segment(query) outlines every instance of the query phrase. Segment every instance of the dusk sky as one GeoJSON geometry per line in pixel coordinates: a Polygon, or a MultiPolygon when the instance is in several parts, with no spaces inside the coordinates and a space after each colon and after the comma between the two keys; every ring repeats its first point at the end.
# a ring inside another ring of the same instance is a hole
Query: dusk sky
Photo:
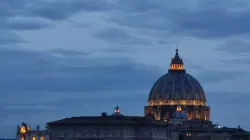
{"type": "Polygon", "coordinates": [[[250,131],[249,113],[250,64],[250,0],[225,0],[221,1],[215,0],[0,0],[0,90],[1,94],[0,103],[0,124],[1,128],[0,137],[15,137],[16,127],[23,121],[29,124],[34,128],[39,124],[43,129],[46,122],[73,116],[98,115],[104,112],[112,113],[117,103],[124,115],[143,115],[149,92],[155,81],[161,76],[168,71],[170,60],[174,56],[176,45],[179,45],[179,52],[184,61],[186,71],[199,80],[205,91],[209,106],[211,106],[211,121],[231,127],[240,126],[250,131]]]}

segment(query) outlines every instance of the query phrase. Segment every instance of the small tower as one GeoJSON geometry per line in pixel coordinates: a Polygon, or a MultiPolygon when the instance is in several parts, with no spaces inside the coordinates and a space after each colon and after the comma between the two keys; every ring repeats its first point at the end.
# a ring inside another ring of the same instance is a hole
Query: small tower
{"type": "Polygon", "coordinates": [[[115,111],[113,112],[117,113],[120,113],[120,109],[119,109],[118,105],[115,107],[115,111]]]}
{"type": "Polygon", "coordinates": [[[17,129],[16,140],[49,140],[49,130],[45,129],[47,130],[40,130],[40,126],[38,125],[37,124],[36,130],[31,130],[31,127],[25,123],[23,121],[20,126],[18,124],[17,129]]]}
{"type": "Polygon", "coordinates": [[[118,104],[115,108],[114,113],[113,112],[112,116],[123,116],[120,112],[120,110],[118,106],[118,104]]]}
{"type": "Polygon", "coordinates": [[[18,124],[17,129],[17,138],[16,136],[17,140],[26,140],[27,134],[31,133],[30,132],[30,125],[29,127],[26,123],[22,122],[20,127],[18,124]]]}

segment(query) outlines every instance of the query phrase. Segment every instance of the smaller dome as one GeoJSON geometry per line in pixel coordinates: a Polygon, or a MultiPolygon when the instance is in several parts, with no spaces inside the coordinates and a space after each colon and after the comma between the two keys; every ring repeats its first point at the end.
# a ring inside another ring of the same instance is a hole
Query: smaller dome
{"type": "Polygon", "coordinates": [[[188,118],[186,112],[182,111],[178,112],[174,112],[172,115],[172,119],[187,119],[188,118]]]}
{"type": "Polygon", "coordinates": [[[117,105],[114,112],[111,116],[123,116],[120,112],[120,110],[118,106],[119,105],[117,105]]]}
{"type": "Polygon", "coordinates": [[[182,109],[179,105],[178,107],[177,105],[176,112],[173,113],[171,117],[173,119],[188,119],[188,117],[185,111],[182,111],[182,109]]]}

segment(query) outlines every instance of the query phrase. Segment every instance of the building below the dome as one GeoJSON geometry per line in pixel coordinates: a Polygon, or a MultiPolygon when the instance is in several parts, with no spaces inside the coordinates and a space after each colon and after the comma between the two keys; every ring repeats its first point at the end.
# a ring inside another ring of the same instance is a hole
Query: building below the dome
{"type": "Polygon", "coordinates": [[[175,56],[172,60],[169,71],[164,75],[157,80],[153,86],[150,92],[148,100],[148,106],[144,106],[144,111],[145,115],[149,114],[153,114],[157,120],[169,120],[175,111],[176,107],[180,106],[187,115],[189,120],[194,119],[210,120],[210,107],[206,105],[206,99],[204,91],[199,82],[192,76],[185,71],[183,60],[179,56],[178,50],[177,48],[175,56]]]}
{"type": "Polygon", "coordinates": [[[228,128],[224,127],[220,128],[214,127],[211,121],[198,119],[192,120],[188,120],[184,117],[188,117],[182,114],[179,106],[176,111],[177,113],[172,116],[172,119],[176,119],[174,125],[170,122],[165,121],[155,120],[153,116],[145,116],[141,117],[137,116],[113,115],[108,115],[104,112],[99,116],[84,116],[67,118],[47,123],[46,130],[39,130],[39,125],[36,130],[31,130],[29,126],[25,123],[22,123],[21,127],[18,126],[17,131],[17,140],[250,140],[250,133],[240,128],[228,128]],[[179,120],[179,123],[175,123],[179,120]]]}
{"type": "MultiPolygon", "coordinates": [[[[129,116],[117,115],[111,114],[113,115],[108,115],[104,111],[101,116],[89,116],[73,117],[55,121],[47,123],[47,130],[43,131],[38,135],[33,131],[27,131],[20,133],[21,129],[17,129],[20,130],[17,134],[17,140],[167,140],[171,139],[172,135],[172,128],[170,124],[166,122],[156,120],[152,117],[148,116],[129,116]],[[44,137],[46,134],[46,138],[44,137]]],[[[117,106],[115,110],[116,112],[118,107],[117,106]]]]}
{"type": "Polygon", "coordinates": [[[217,128],[213,125],[211,121],[206,120],[194,119],[195,120],[190,120],[182,121],[182,124],[180,125],[175,125],[172,130],[173,131],[172,138],[172,139],[177,140],[250,140],[250,132],[248,132],[244,130],[238,126],[238,128],[229,128],[227,127],[217,128]]]}

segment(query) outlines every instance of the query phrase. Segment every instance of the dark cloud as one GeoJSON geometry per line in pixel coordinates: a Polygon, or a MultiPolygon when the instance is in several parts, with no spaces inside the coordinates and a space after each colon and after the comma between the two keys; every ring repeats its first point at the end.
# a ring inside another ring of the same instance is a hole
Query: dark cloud
{"type": "Polygon", "coordinates": [[[45,20],[37,17],[30,17],[28,11],[30,12],[29,10],[29,6],[33,4],[38,4],[35,2],[39,2],[37,0],[31,1],[26,0],[22,1],[18,1],[18,2],[10,0],[10,1],[3,0],[0,4],[1,5],[0,7],[2,10],[2,12],[0,14],[1,21],[0,25],[0,29],[3,30],[37,30],[45,28],[51,27],[51,22],[45,20]],[[32,2],[34,3],[29,3],[32,2]]]}
{"type": "Polygon", "coordinates": [[[250,59],[248,58],[241,58],[237,59],[225,60],[220,61],[228,65],[231,65],[229,64],[234,65],[238,67],[240,67],[238,66],[242,64],[243,65],[247,65],[247,67],[250,63],[250,59]]]}
{"type": "Polygon", "coordinates": [[[126,49],[127,48],[120,47],[118,48],[108,48],[100,49],[97,51],[104,52],[112,53],[117,52],[126,52],[133,53],[133,52],[126,49]]]}
{"type": "Polygon", "coordinates": [[[133,44],[148,44],[146,45],[152,44],[149,39],[145,39],[137,37],[136,35],[131,35],[133,34],[125,30],[127,29],[118,28],[112,27],[114,28],[106,28],[99,32],[93,35],[95,35],[95,36],[108,41],[111,42],[115,43],[128,44],[128,45],[133,44]]]}
{"type": "MultiPolygon", "coordinates": [[[[61,21],[66,20],[70,18],[76,14],[82,11],[92,12],[112,10],[112,5],[106,0],[94,0],[96,1],[88,0],[81,1],[75,0],[70,1],[66,0],[57,1],[59,0],[48,1],[38,0],[24,0],[20,1],[10,0],[1,0],[0,5],[1,12],[0,13],[0,31],[11,32],[9,31],[24,30],[38,30],[55,27],[53,20],[54,21],[61,21]]],[[[20,42],[16,38],[15,36],[4,36],[8,39],[0,39],[0,44],[10,44],[20,42]]]]}
{"type": "Polygon", "coordinates": [[[96,1],[88,0],[80,1],[76,0],[66,1],[68,0],[63,0],[59,1],[55,0],[53,1],[41,1],[33,3],[27,10],[28,11],[27,13],[31,16],[37,16],[45,18],[56,21],[63,20],[65,20],[72,17],[73,16],[77,13],[84,11],[91,12],[105,11],[110,10],[112,9],[112,5],[106,0],[94,0],[96,1]]]}
{"type": "Polygon", "coordinates": [[[72,1],[64,0],[54,0],[50,1],[36,0],[26,0],[18,1],[18,2],[14,0],[2,0],[0,3],[0,8],[3,9],[0,13],[0,17],[2,17],[7,19],[20,16],[21,17],[26,17],[35,18],[39,17],[57,21],[60,20],[65,20],[72,17],[75,14],[83,11],[92,12],[104,11],[111,10],[112,8],[112,2],[111,4],[109,0],[94,0],[96,1],[88,0],[81,1],[75,0],[70,0],[72,1]]]}
{"type": "Polygon", "coordinates": [[[91,55],[91,53],[82,51],[78,50],[80,51],[76,51],[67,49],[54,49],[50,51],[50,52],[54,54],[58,54],[58,56],[63,56],[61,57],[65,56],[67,57],[74,56],[72,57],[81,56],[86,56],[91,55]]]}
{"type": "Polygon", "coordinates": [[[204,10],[200,10],[194,11],[186,10],[173,12],[173,13],[169,15],[172,15],[170,19],[175,28],[170,28],[174,32],[182,33],[181,32],[189,34],[195,36],[205,38],[213,38],[228,37],[236,35],[240,35],[250,33],[250,27],[246,26],[244,26],[250,24],[250,14],[249,12],[245,12],[231,13],[225,10],[217,9],[206,9],[204,10]]]}
{"type": "Polygon", "coordinates": [[[4,31],[2,31],[0,35],[0,46],[5,45],[7,45],[19,43],[23,43],[28,42],[24,40],[19,36],[12,32],[4,31]]]}
{"type": "MultiPolygon", "coordinates": [[[[24,42],[24,40],[12,31],[21,30],[38,30],[52,27],[52,23],[46,21],[41,19],[35,18],[29,18],[26,13],[28,9],[27,10],[27,6],[29,2],[28,0],[19,1],[11,0],[1,0],[0,5],[1,12],[0,13],[0,33],[1,31],[0,38],[0,45],[10,45],[22,42],[24,42]]],[[[38,0],[34,0],[33,2],[37,1],[38,0]]]]}
{"type": "MultiPolygon", "coordinates": [[[[12,0],[8,1],[5,0],[0,2],[4,10],[0,14],[2,18],[3,22],[1,22],[0,28],[8,28],[16,30],[36,30],[46,28],[53,27],[53,24],[47,21],[45,22],[37,21],[36,18],[40,18],[48,19],[53,21],[66,20],[72,17],[79,12],[103,12],[112,13],[110,21],[123,25],[135,28],[141,28],[149,30],[155,30],[159,32],[159,34],[166,36],[181,35],[189,35],[206,38],[209,37],[229,37],[229,36],[245,34],[249,33],[250,29],[247,25],[250,23],[248,10],[228,11],[232,8],[244,7],[242,1],[236,2],[231,2],[219,3],[213,0],[207,1],[200,1],[195,4],[185,1],[181,1],[181,5],[176,2],[172,2],[161,0],[149,1],[151,0],[140,0],[131,2],[123,0],[115,2],[107,0],[94,0],[96,1],[89,0],[79,1],[75,0],[71,1],[61,0],[47,1],[35,0],[33,1],[27,0],[16,2],[12,0]],[[32,22],[21,21],[17,20],[13,22],[6,22],[14,17],[18,17],[35,18],[32,22]]],[[[108,29],[97,34],[102,38],[109,40],[110,37],[114,37],[119,41],[127,43],[144,42],[148,43],[148,42],[132,35],[128,35],[128,32],[121,29],[108,29]]]]}
{"type": "MultiPolygon", "coordinates": [[[[27,90],[54,92],[67,91],[71,92],[84,91],[91,91],[114,90],[125,90],[136,89],[146,87],[151,84],[151,80],[155,78],[155,71],[148,69],[146,65],[136,64],[129,60],[123,59],[95,59],[87,58],[86,56],[82,57],[74,56],[76,57],[70,57],[64,54],[63,57],[57,57],[54,52],[52,54],[48,53],[22,51],[10,50],[5,49],[0,51],[1,62],[3,69],[1,69],[1,73],[5,80],[0,82],[4,86],[0,89],[6,91],[10,90],[19,91],[29,89],[27,90]],[[143,80],[144,82],[143,84],[139,81],[143,80]],[[14,84],[16,88],[11,88],[14,84]],[[114,81],[117,85],[113,86],[114,81]],[[149,83],[144,83],[147,81],[149,83]]],[[[68,55],[73,53],[69,51],[68,55]]],[[[60,54],[61,52],[56,53],[60,54]]]]}
{"type": "Polygon", "coordinates": [[[190,70],[194,69],[195,70],[204,70],[205,69],[203,64],[198,63],[194,63],[192,60],[184,58],[186,59],[184,61],[185,69],[189,71],[190,70]]]}
{"type": "Polygon", "coordinates": [[[129,3],[131,2],[119,1],[122,5],[123,4],[126,8],[119,8],[121,9],[123,16],[112,17],[111,21],[123,25],[135,28],[141,28],[161,31],[164,31],[169,34],[178,35],[189,35],[204,38],[210,38],[227,37],[237,35],[248,34],[250,31],[250,27],[246,26],[250,23],[249,17],[250,13],[246,10],[237,11],[233,11],[230,9],[235,8],[243,7],[243,4],[238,2],[231,2],[219,3],[213,0],[207,1],[197,1],[194,5],[190,2],[180,1],[178,5],[176,2],[168,2],[161,0],[157,1],[146,1],[142,2],[140,1],[129,3]],[[128,8],[133,14],[127,10],[123,10],[128,8]]]}
{"type": "Polygon", "coordinates": [[[54,27],[54,25],[52,23],[42,19],[36,18],[15,18],[11,19],[6,19],[6,22],[1,24],[3,25],[1,26],[0,27],[1,28],[5,30],[9,29],[12,30],[39,30],[41,29],[54,27]]]}
{"type": "Polygon", "coordinates": [[[236,54],[249,53],[250,51],[250,43],[237,40],[231,40],[227,42],[221,46],[220,46],[214,50],[225,52],[232,54],[236,54]]]}
{"type": "Polygon", "coordinates": [[[246,76],[248,73],[245,71],[225,71],[211,70],[207,70],[201,69],[198,73],[194,74],[195,78],[196,76],[198,80],[201,81],[202,84],[211,83],[217,83],[228,80],[232,80],[246,76]]]}
{"type": "Polygon", "coordinates": [[[123,11],[123,12],[136,13],[142,13],[154,10],[157,10],[162,8],[162,4],[163,4],[167,3],[162,0],[154,0],[156,1],[148,0],[143,0],[131,1],[121,0],[116,3],[117,5],[116,4],[117,9],[123,11]]]}

